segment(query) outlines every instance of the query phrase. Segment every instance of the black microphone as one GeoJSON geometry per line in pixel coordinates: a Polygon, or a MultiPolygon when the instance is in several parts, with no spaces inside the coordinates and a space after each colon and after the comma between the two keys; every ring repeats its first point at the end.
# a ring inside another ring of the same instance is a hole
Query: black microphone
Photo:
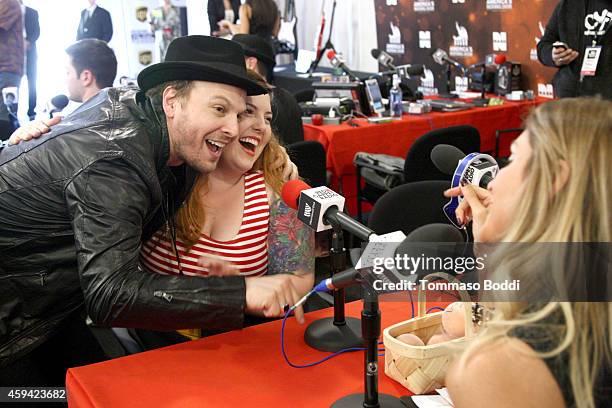
{"type": "Polygon", "coordinates": [[[359,81],[359,79],[346,65],[343,61],[339,58],[334,50],[330,50],[327,52],[327,56],[331,63],[334,68],[339,68],[343,70],[349,77],[352,81],[353,80],[359,81]]]}
{"type": "Polygon", "coordinates": [[[388,75],[397,74],[401,77],[423,76],[424,72],[424,66],[421,64],[417,64],[413,65],[407,64],[409,65],[405,65],[397,66],[391,70],[385,71],[378,73],[381,75],[388,75]]]}
{"type": "Polygon", "coordinates": [[[49,113],[50,118],[52,118],[53,114],[61,111],[68,105],[69,101],[68,96],[61,94],[52,98],[47,104],[45,111],[49,113]]]}
{"type": "Polygon", "coordinates": [[[455,146],[444,144],[439,144],[434,147],[430,153],[430,157],[434,165],[443,173],[454,177],[456,173],[460,173],[461,179],[469,182],[472,184],[486,189],[490,183],[497,174],[499,167],[496,161],[490,155],[478,154],[474,153],[467,155],[455,146]],[[467,156],[475,156],[472,158],[467,156]]]}
{"type": "Polygon", "coordinates": [[[436,49],[432,54],[434,61],[440,65],[444,65],[444,63],[447,63],[452,65],[462,70],[466,69],[465,68],[462,64],[448,57],[448,55],[445,51],[441,49],[436,49]]]}
{"type": "Polygon", "coordinates": [[[371,52],[372,57],[376,59],[380,64],[386,68],[393,70],[397,69],[396,68],[393,63],[394,59],[393,56],[382,50],[376,49],[372,49],[371,52]]]}
{"type": "Polygon", "coordinates": [[[445,144],[439,144],[434,147],[430,153],[430,157],[433,163],[438,170],[447,175],[452,176],[458,164],[466,155],[463,151],[454,146],[445,144]]]}
{"type": "MultiPolygon", "coordinates": [[[[461,244],[465,242],[463,235],[460,231],[450,225],[438,223],[436,224],[429,224],[418,228],[411,232],[399,245],[395,250],[394,255],[399,256],[407,255],[412,257],[415,253],[415,243],[452,243],[461,244]]],[[[344,288],[363,281],[363,271],[350,268],[318,283],[313,289],[318,292],[344,288]]]]}
{"type": "Polygon", "coordinates": [[[298,218],[316,232],[327,230],[332,228],[331,224],[335,224],[364,241],[368,241],[373,231],[355,220],[341,210],[344,206],[345,198],[327,187],[324,186],[313,188],[301,180],[290,180],[283,185],[281,196],[286,205],[294,209],[298,212],[298,218]]]}

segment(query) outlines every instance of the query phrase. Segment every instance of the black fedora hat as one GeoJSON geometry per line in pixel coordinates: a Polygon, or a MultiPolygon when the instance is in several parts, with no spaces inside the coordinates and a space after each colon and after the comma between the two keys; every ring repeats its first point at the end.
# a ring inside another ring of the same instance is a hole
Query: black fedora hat
{"type": "Polygon", "coordinates": [[[275,66],[275,57],[273,48],[271,44],[261,37],[257,35],[247,34],[236,34],[232,37],[232,41],[239,43],[242,47],[245,55],[254,57],[261,61],[271,69],[275,66]]]}
{"type": "Polygon", "coordinates": [[[248,95],[257,95],[267,93],[267,90],[248,78],[245,65],[242,47],[232,41],[206,36],[194,35],[176,38],[169,44],[166,54],[165,61],[146,68],[137,76],[138,84],[142,91],[146,91],[162,83],[175,80],[195,80],[221,83],[235,86],[246,90],[248,95]]]}

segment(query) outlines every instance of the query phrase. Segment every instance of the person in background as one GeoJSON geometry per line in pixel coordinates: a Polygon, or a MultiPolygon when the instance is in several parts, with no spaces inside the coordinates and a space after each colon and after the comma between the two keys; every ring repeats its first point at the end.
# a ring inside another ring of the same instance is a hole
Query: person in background
{"type": "Polygon", "coordinates": [[[486,407],[601,408],[612,406],[612,316],[610,262],[612,235],[610,196],[612,189],[612,102],[598,98],[567,98],[541,105],[527,118],[525,132],[512,144],[510,162],[489,185],[487,190],[469,185],[448,190],[446,196],[463,195],[464,199],[457,210],[458,220],[465,225],[471,222],[475,242],[504,243],[488,256],[487,267],[500,281],[519,279],[521,288],[537,295],[536,301],[494,303],[494,308],[460,360],[451,367],[445,380],[455,407],[482,408],[486,407]],[[580,298],[568,297],[579,285],[590,289],[580,298]],[[545,294],[555,288],[550,300],[545,294]]]}
{"type": "MultiPolygon", "coordinates": [[[[24,49],[23,22],[21,6],[18,0],[0,0],[0,90],[9,87],[19,87],[24,68],[24,49]]],[[[0,101],[0,135],[0,140],[6,140],[15,129],[14,121],[6,107],[4,101],[0,101]]]]}
{"type": "Polygon", "coordinates": [[[87,9],[82,10],[76,38],[77,41],[83,39],[93,38],[108,42],[110,41],[113,35],[113,29],[112,20],[109,12],[105,9],[96,5],[96,0],[88,0],[90,5],[87,9]]]}
{"type": "Polygon", "coordinates": [[[545,32],[537,46],[539,60],[543,65],[558,68],[553,80],[553,86],[557,97],[563,98],[585,95],[600,95],[607,99],[612,99],[612,3],[608,0],[561,0],[556,7],[547,24],[545,32]],[[581,69],[584,59],[589,55],[586,50],[594,47],[601,47],[601,51],[595,74],[581,77],[581,69]],[[556,47],[552,46],[557,42],[563,42],[556,47]]]}
{"type": "MultiPolygon", "coordinates": [[[[275,87],[271,89],[273,117],[272,115],[272,127],[274,132],[282,143],[286,146],[296,142],[304,140],[304,133],[301,120],[301,110],[295,98],[291,93],[280,87],[275,87]]],[[[245,34],[237,34],[231,39],[243,46],[246,66],[267,78],[270,83],[273,79],[273,69],[275,65],[274,53],[271,45],[260,37],[255,35],[245,34]]]]}
{"type": "Polygon", "coordinates": [[[26,69],[25,71],[28,84],[28,110],[27,114],[30,120],[34,119],[36,115],[35,109],[37,102],[36,75],[37,77],[37,53],[36,42],[40,35],[40,30],[38,13],[36,10],[26,6],[22,4],[22,11],[24,18],[24,42],[26,57],[26,69]]]}
{"type": "Polygon", "coordinates": [[[171,0],[163,0],[163,5],[152,10],[150,20],[151,31],[155,34],[155,39],[159,52],[160,59],[163,61],[168,47],[173,40],[181,35],[181,27],[180,12],[178,7],[173,6],[171,0]]]}
{"type": "MultiPolygon", "coordinates": [[[[95,39],[84,39],[73,44],[66,49],[66,59],[65,66],[66,74],[65,81],[69,100],[80,103],[84,103],[97,94],[103,88],[112,87],[117,71],[117,61],[113,51],[106,42],[95,39]]],[[[15,130],[8,140],[13,144],[20,140],[28,140],[36,138],[49,131],[51,126],[58,124],[61,120],[60,116],[33,121],[15,130]]]]}
{"type": "Polygon", "coordinates": [[[239,24],[233,24],[227,20],[223,20],[218,23],[220,29],[229,31],[233,34],[253,34],[259,36],[272,44],[274,36],[276,37],[280,28],[280,16],[278,7],[273,0],[247,0],[240,6],[239,13],[239,24]]]}
{"type": "Polygon", "coordinates": [[[241,4],[241,0],[209,0],[207,6],[207,11],[209,22],[211,35],[221,36],[229,33],[219,31],[218,23],[223,20],[225,20],[233,24],[237,20],[239,13],[239,9],[241,4]]]}

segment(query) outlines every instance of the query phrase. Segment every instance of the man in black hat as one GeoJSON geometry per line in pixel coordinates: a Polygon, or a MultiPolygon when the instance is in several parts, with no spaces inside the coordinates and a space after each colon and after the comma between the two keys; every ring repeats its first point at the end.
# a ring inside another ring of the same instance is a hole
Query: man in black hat
{"type": "Polygon", "coordinates": [[[165,62],[148,67],[137,77],[141,90],[107,88],[88,100],[67,119],[42,137],[0,150],[0,301],[0,383],[4,385],[62,385],[66,367],[85,364],[101,358],[98,347],[84,324],[86,314],[95,325],[167,330],[197,327],[230,329],[241,327],[245,311],[263,315],[278,307],[277,297],[286,287],[255,288],[256,282],[240,276],[214,277],[168,276],[146,273],[139,268],[138,258],[141,242],[165,224],[169,236],[175,237],[173,216],[191,189],[195,173],[213,171],[224,146],[237,137],[239,117],[245,109],[246,95],[263,94],[266,90],[247,78],[241,46],[226,40],[201,35],[178,38],[170,45],[165,62]]]}
{"type": "MultiPolygon", "coordinates": [[[[294,96],[283,88],[275,87],[272,91],[271,99],[273,112],[272,127],[281,142],[286,145],[296,142],[304,140],[304,134],[301,119],[301,110],[294,96]]],[[[270,84],[273,80],[273,71],[275,64],[274,52],[272,46],[260,36],[247,34],[237,34],[233,36],[232,40],[240,44],[243,48],[245,56],[245,61],[247,68],[254,70],[266,78],[270,84]]]]}

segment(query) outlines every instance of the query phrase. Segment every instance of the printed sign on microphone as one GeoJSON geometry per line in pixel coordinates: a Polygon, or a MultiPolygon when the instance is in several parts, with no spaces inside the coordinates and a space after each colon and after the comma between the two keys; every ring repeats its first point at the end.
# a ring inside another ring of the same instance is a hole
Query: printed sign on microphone
{"type": "Polygon", "coordinates": [[[318,232],[331,229],[331,225],[325,224],[323,215],[330,207],[335,206],[339,209],[344,209],[345,200],[343,196],[324,186],[304,190],[300,194],[298,212],[298,218],[314,230],[318,232]]]}

